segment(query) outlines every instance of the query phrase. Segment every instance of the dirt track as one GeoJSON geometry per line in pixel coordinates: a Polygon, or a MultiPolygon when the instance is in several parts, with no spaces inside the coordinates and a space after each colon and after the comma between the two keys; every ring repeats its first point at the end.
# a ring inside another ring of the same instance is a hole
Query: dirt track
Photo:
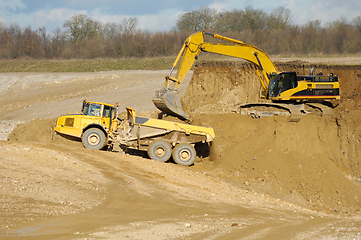
{"type": "MultiPolygon", "coordinates": [[[[5,138],[15,125],[22,122],[9,137],[12,141],[0,141],[0,192],[2,207],[0,225],[0,237],[15,236],[24,238],[95,239],[242,239],[361,239],[361,222],[359,212],[361,207],[360,128],[360,114],[359,95],[361,66],[316,66],[316,70],[328,74],[332,72],[340,76],[342,99],[331,117],[305,116],[298,123],[290,123],[285,117],[274,117],[255,120],[242,115],[229,113],[237,104],[247,101],[256,101],[259,87],[253,77],[253,69],[246,64],[228,63],[207,63],[195,69],[193,79],[183,99],[184,106],[191,115],[194,124],[214,127],[217,134],[209,157],[201,158],[191,167],[184,167],[171,163],[158,163],[145,157],[84,149],[79,142],[71,142],[53,134],[54,117],[79,109],[83,99],[112,103],[119,102],[121,108],[131,106],[143,115],[152,116],[157,115],[151,99],[155,91],[161,88],[167,71],[119,71],[99,73],[59,74],[2,74],[3,81],[0,86],[2,137],[5,138]],[[222,79],[221,84],[215,85],[215,79],[222,79]]],[[[278,64],[281,70],[295,70],[303,75],[311,67],[307,64],[278,64]]]]}

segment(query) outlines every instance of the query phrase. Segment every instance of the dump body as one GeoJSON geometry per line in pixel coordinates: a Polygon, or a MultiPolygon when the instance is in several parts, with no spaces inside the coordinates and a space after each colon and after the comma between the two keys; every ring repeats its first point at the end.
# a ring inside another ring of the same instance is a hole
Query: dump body
{"type": "Polygon", "coordinates": [[[126,124],[124,124],[129,126],[123,126],[124,130],[116,132],[112,132],[112,138],[117,139],[114,141],[131,148],[142,150],[146,150],[146,149],[152,141],[158,140],[162,140],[169,143],[173,146],[180,143],[186,143],[193,144],[199,142],[209,142],[213,141],[215,134],[213,128],[198,126],[175,122],[136,116],[135,111],[131,108],[127,108],[128,120],[126,124]]]}

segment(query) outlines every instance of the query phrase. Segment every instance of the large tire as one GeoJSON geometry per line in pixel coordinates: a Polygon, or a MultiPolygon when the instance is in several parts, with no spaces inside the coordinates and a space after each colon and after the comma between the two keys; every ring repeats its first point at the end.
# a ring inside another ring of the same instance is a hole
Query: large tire
{"type": "Polygon", "coordinates": [[[148,147],[147,152],[149,157],[154,160],[163,162],[168,161],[171,155],[171,145],[165,141],[159,140],[154,142],[148,147]]]}
{"type": "Polygon", "coordinates": [[[172,154],[173,159],[176,163],[187,166],[191,165],[194,161],[196,156],[196,152],[194,148],[194,147],[189,144],[179,144],[173,149],[172,154]]]}
{"type": "Polygon", "coordinates": [[[87,130],[86,130],[82,137],[82,141],[84,146],[87,148],[98,150],[104,148],[107,142],[106,141],[106,137],[104,133],[104,132],[97,128],[91,128],[87,130]]]}

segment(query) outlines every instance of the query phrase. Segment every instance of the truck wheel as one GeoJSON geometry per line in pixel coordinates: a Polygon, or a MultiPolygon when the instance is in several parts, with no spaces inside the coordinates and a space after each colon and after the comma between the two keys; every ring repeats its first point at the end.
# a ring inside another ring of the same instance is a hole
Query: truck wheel
{"type": "Polygon", "coordinates": [[[194,147],[189,144],[179,144],[173,149],[172,154],[173,160],[177,163],[183,165],[187,165],[185,166],[191,165],[194,161],[196,156],[196,152],[194,148],[194,147]]]}
{"type": "Polygon", "coordinates": [[[153,142],[148,148],[147,152],[149,157],[154,160],[164,162],[168,160],[170,158],[171,154],[171,148],[170,144],[164,141],[160,140],[153,142]]]}
{"type": "Polygon", "coordinates": [[[87,130],[86,130],[82,137],[82,141],[84,146],[87,148],[98,150],[103,148],[106,144],[106,138],[104,132],[97,128],[91,128],[87,130]]]}

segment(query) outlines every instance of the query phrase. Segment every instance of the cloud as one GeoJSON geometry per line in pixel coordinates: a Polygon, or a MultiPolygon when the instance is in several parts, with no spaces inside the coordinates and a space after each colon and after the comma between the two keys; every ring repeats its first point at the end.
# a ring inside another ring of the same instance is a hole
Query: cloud
{"type": "Polygon", "coordinates": [[[18,17],[17,19],[21,21],[20,24],[22,25],[26,22],[31,23],[32,28],[36,29],[40,27],[45,27],[49,32],[53,31],[57,27],[61,28],[66,20],[70,19],[72,15],[79,14],[85,14],[95,20],[99,21],[103,23],[121,23],[124,18],[134,17],[138,18],[138,29],[147,30],[151,32],[160,31],[167,31],[171,29],[175,26],[176,21],[179,15],[185,12],[174,9],[167,9],[163,11],[156,14],[134,15],[109,14],[100,8],[94,9],[91,11],[81,10],[77,10],[65,8],[57,8],[46,11],[40,10],[32,14],[33,15],[18,17]]]}
{"type": "Polygon", "coordinates": [[[27,9],[27,7],[25,3],[21,0],[0,0],[0,11],[1,15],[7,15],[16,14],[26,9],[27,9]]]}
{"type": "Polygon", "coordinates": [[[66,20],[70,19],[70,17],[76,14],[87,14],[87,10],[78,10],[63,8],[55,8],[57,9],[52,9],[48,11],[38,11],[32,14],[32,23],[33,21],[32,28],[46,27],[44,28],[48,30],[48,31],[52,31],[57,27],[62,27],[66,20]]]}
{"type": "Polygon", "coordinates": [[[326,1],[322,0],[305,0],[301,1],[293,0],[289,0],[284,2],[286,8],[290,9],[292,13],[292,18],[294,23],[301,25],[313,20],[321,20],[323,24],[329,23],[338,20],[342,17],[346,18],[348,21],[352,21],[356,17],[361,15],[361,1],[357,0],[349,0],[340,5],[338,0],[330,0],[326,1]]]}
{"type": "Polygon", "coordinates": [[[156,14],[134,15],[115,15],[107,14],[100,9],[97,9],[89,13],[89,16],[93,19],[99,21],[103,23],[120,23],[125,18],[136,17],[138,20],[138,29],[144,30],[152,32],[159,31],[167,31],[174,27],[177,19],[180,14],[185,12],[174,9],[167,9],[163,11],[156,14]]]}
{"type": "Polygon", "coordinates": [[[144,30],[153,31],[151,32],[158,31],[167,31],[171,29],[175,26],[176,21],[181,13],[185,13],[183,11],[169,10],[159,13],[160,14],[150,15],[140,16],[138,17],[139,21],[139,28],[144,30]]]}
{"type": "Polygon", "coordinates": [[[25,17],[24,16],[24,15],[20,13],[25,10],[27,8],[25,4],[20,0],[0,0],[0,21],[4,24],[18,23],[19,25],[24,26],[28,26],[25,21],[21,23],[17,20],[25,17]]]}
{"type": "Polygon", "coordinates": [[[223,12],[228,10],[228,6],[225,4],[221,2],[215,2],[209,5],[208,6],[208,7],[217,11],[218,12],[223,12]]]}

